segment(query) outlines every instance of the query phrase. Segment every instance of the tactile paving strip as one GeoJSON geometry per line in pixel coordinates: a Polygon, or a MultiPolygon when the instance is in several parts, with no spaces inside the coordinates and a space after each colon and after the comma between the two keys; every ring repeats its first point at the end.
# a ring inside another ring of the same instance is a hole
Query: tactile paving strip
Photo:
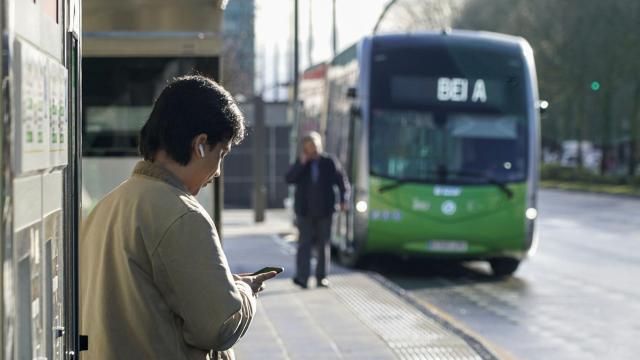
{"type": "Polygon", "coordinates": [[[387,283],[382,279],[362,273],[333,274],[331,289],[352,309],[359,319],[383,339],[400,359],[453,360],[493,360],[497,358],[479,343],[434,314],[418,307],[408,299],[401,296],[399,289],[392,289],[393,285],[387,283]]]}

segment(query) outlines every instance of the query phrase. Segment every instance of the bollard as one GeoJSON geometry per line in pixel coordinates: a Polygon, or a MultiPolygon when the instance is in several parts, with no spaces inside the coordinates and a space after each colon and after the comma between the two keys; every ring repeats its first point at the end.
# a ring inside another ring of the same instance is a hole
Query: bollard
{"type": "Polygon", "coordinates": [[[266,158],[265,133],[264,104],[262,96],[255,96],[254,102],[253,145],[253,197],[254,221],[259,223],[264,221],[265,217],[266,197],[265,174],[265,162],[266,158]]]}

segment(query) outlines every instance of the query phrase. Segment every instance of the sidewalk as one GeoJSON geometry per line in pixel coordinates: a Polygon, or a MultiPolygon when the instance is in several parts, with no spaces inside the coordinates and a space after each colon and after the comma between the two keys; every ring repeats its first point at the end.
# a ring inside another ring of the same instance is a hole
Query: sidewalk
{"type": "Polygon", "coordinates": [[[281,266],[285,268],[285,272],[269,282],[267,288],[260,296],[256,317],[249,331],[235,348],[239,360],[270,359],[349,359],[364,360],[403,359],[493,359],[497,358],[479,343],[428,311],[421,309],[392,284],[373,274],[345,269],[333,264],[330,277],[331,285],[329,289],[316,288],[312,278],[309,290],[302,290],[291,283],[294,270],[295,245],[287,242],[295,239],[289,234],[294,231],[284,211],[272,211],[267,214],[266,222],[258,225],[253,223],[252,212],[245,210],[226,210],[223,219],[223,231],[224,247],[233,272],[251,272],[264,266],[281,266]]]}

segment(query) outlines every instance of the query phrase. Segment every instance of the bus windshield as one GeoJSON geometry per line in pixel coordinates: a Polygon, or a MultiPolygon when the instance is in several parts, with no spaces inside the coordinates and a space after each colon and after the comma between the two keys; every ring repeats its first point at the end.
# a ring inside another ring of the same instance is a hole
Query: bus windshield
{"type": "Polygon", "coordinates": [[[483,184],[493,181],[508,182],[521,181],[526,178],[526,143],[523,139],[526,127],[524,119],[512,116],[465,113],[452,113],[447,115],[444,121],[430,112],[400,111],[381,111],[374,111],[371,127],[371,170],[373,174],[393,179],[420,182],[466,184],[483,184]]]}
{"type": "Polygon", "coordinates": [[[527,173],[528,117],[522,54],[510,49],[488,49],[443,43],[428,45],[374,44],[371,73],[370,166],[372,174],[402,181],[461,184],[479,184],[524,181],[527,173]]]}

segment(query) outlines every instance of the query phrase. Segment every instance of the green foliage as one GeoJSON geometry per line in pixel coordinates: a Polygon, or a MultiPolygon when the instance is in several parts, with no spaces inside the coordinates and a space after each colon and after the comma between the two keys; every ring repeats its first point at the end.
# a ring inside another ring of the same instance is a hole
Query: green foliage
{"type": "Polygon", "coordinates": [[[541,98],[549,101],[552,106],[542,119],[542,135],[548,142],[558,144],[565,140],[585,140],[593,142],[605,153],[603,160],[612,156],[616,162],[626,161],[628,174],[634,174],[640,147],[629,145],[633,143],[640,144],[640,60],[640,32],[634,30],[640,22],[640,1],[634,0],[469,0],[456,22],[456,27],[478,30],[488,30],[521,36],[528,40],[534,51],[538,72],[541,98]],[[615,146],[626,146],[631,155],[621,159],[616,158],[615,146]]]}
{"type": "Polygon", "coordinates": [[[573,182],[569,182],[546,180],[541,181],[541,187],[546,188],[558,189],[574,191],[589,192],[609,194],[622,195],[640,197],[640,187],[628,185],[618,185],[596,184],[573,182]]]}
{"type": "Polygon", "coordinates": [[[552,104],[542,118],[542,135],[550,144],[559,144],[566,140],[591,141],[607,154],[615,156],[614,146],[626,146],[631,156],[614,160],[627,162],[628,174],[636,174],[636,164],[640,162],[640,60],[640,30],[640,0],[396,0],[381,28],[391,31],[409,32],[440,29],[445,26],[460,29],[490,31],[520,36],[528,40],[534,51],[541,98],[552,104]]]}
{"type": "Polygon", "coordinates": [[[540,176],[543,181],[549,181],[572,182],[599,185],[628,185],[628,186],[640,188],[640,176],[606,175],[599,175],[585,168],[573,167],[569,167],[556,164],[542,164],[540,171],[540,176]]]}

